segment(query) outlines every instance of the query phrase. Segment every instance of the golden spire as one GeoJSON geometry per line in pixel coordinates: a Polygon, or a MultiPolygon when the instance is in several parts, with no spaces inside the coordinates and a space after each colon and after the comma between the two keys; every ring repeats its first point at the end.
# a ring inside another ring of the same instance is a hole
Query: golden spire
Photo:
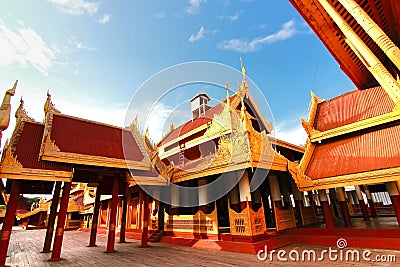
{"type": "Polygon", "coordinates": [[[247,78],[246,77],[246,71],[244,66],[243,65],[242,61],[242,57],[240,57],[240,62],[242,74],[243,75],[243,79],[247,78]]]}
{"type": "Polygon", "coordinates": [[[11,103],[10,105],[11,99],[11,97],[15,95],[15,91],[17,86],[18,80],[14,83],[14,85],[11,89],[7,90],[4,96],[2,104],[0,108],[0,132],[3,131],[8,128],[10,119],[11,103]]]}
{"type": "Polygon", "coordinates": [[[226,80],[226,96],[227,102],[226,102],[229,107],[230,105],[230,101],[229,90],[228,83],[226,80]]]}

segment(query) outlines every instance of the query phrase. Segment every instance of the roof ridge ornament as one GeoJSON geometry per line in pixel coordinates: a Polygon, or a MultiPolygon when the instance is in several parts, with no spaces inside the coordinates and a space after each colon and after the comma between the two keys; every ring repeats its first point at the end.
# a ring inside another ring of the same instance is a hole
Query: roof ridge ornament
{"type": "Polygon", "coordinates": [[[243,67],[242,57],[240,57],[240,61],[242,76],[242,81],[241,85],[239,85],[238,89],[238,93],[242,98],[248,91],[248,87],[246,79],[246,70],[244,66],[243,67]]]}
{"type": "Polygon", "coordinates": [[[35,120],[33,118],[29,116],[24,108],[24,101],[22,96],[21,95],[20,104],[15,114],[15,116],[18,122],[26,121],[30,122],[34,122],[35,120]]]}
{"type": "Polygon", "coordinates": [[[47,98],[44,107],[45,117],[47,117],[48,112],[60,114],[62,113],[57,109],[55,108],[54,104],[53,104],[51,99],[51,95],[48,89],[47,94],[47,98]]]}

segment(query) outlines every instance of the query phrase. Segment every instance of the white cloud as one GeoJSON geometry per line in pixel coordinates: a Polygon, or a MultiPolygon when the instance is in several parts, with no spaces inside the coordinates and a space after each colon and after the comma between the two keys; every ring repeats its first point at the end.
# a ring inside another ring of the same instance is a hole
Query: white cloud
{"type": "Polygon", "coordinates": [[[50,2],[54,4],[56,8],[60,10],[61,12],[72,15],[77,15],[75,16],[86,14],[92,15],[96,13],[97,13],[100,3],[101,2],[91,2],[83,0],[47,0],[50,2]]]}
{"type": "Polygon", "coordinates": [[[71,35],[70,34],[68,38],[68,43],[74,48],[70,49],[67,49],[69,53],[73,52],[77,50],[95,51],[98,49],[94,47],[89,47],[84,43],[82,41],[78,41],[76,37],[71,35]]]}
{"type": "Polygon", "coordinates": [[[190,14],[195,14],[199,13],[199,11],[201,4],[207,2],[207,0],[189,0],[189,2],[190,6],[186,9],[186,12],[190,14]]]}
{"type": "Polygon", "coordinates": [[[296,34],[295,24],[294,20],[290,20],[282,25],[282,28],[278,31],[272,34],[268,35],[264,37],[258,37],[251,40],[235,39],[228,40],[218,44],[218,48],[226,50],[231,50],[245,53],[252,52],[260,50],[263,46],[288,39],[292,37],[296,34]]]}
{"type": "MultiPolygon", "coordinates": [[[[284,120],[278,123],[277,124],[274,130],[275,132],[275,137],[284,141],[297,145],[304,145],[306,141],[307,137],[307,135],[304,129],[301,124],[301,118],[296,116],[296,117],[289,119],[284,120]]],[[[308,115],[303,116],[303,118],[309,117],[308,116],[308,115]]]]}
{"type": "Polygon", "coordinates": [[[83,43],[80,41],[75,43],[76,48],[80,50],[95,51],[98,49],[93,47],[88,47],[83,43]]]}
{"type": "Polygon", "coordinates": [[[200,40],[205,37],[204,36],[205,30],[203,26],[201,26],[199,30],[196,34],[192,34],[188,40],[190,41],[188,42],[194,42],[200,40]]]}
{"type": "Polygon", "coordinates": [[[231,21],[235,21],[239,19],[240,16],[243,11],[239,11],[234,14],[235,15],[229,16],[220,16],[217,18],[222,19],[226,19],[231,21]]]}
{"type": "Polygon", "coordinates": [[[39,34],[32,29],[21,25],[22,28],[15,32],[7,28],[4,23],[0,19],[0,49],[2,53],[0,59],[0,65],[6,66],[15,62],[19,63],[23,66],[30,64],[37,69],[46,75],[49,68],[53,67],[53,60],[56,57],[57,51],[54,44],[50,46],[46,44],[39,34]]]}
{"type": "Polygon", "coordinates": [[[111,17],[111,15],[109,14],[104,14],[102,18],[101,18],[96,21],[101,24],[105,24],[109,22],[111,17]]]}

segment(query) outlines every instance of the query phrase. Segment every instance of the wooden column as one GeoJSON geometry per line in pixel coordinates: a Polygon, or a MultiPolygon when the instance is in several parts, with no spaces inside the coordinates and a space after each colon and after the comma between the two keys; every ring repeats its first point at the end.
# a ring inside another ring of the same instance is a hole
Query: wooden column
{"type": "Polygon", "coordinates": [[[340,29],[345,37],[345,41],[378,82],[386,92],[396,105],[400,100],[400,86],[395,79],[382,63],[371,50],[363,41],[352,28],[344,19],[335,9],[328,0],[317,0],[321,5],[340,29]]]}
{"type": "Polygon", "coordinates": [[[372,198],[372,195],[370,191],[368,186],[366,185],[364,185],[364,190],[366,194],[368,203],[370,208],[371,213],[371,217],[374,218],[378,217],[377,216],[377,214],[374,202],[372,198]]]}
{"type": "Polygon", "coordinates": [[[298,222],[297,223],[299,227],[302,227],[303,225],[302,213],[301,210],[304,206],[304,198],[303,193],[299,191],[294,181],[291,181],[291,185],[293,196],[293,197],[295,204],[295,210],[298,218],[298,222]]]}
{"type": "Polygon", "coordinates": [[[357,197],[359,201],[359,205],[363,216],[364,220],[369,220],[368,210],[363,197],[362,194],[361,189],[359,185],[355,185],[356,193],[357,197]]]}
{"type": "Polygon", "coordinates": [[[345,189],[342,187],[336,189],[338,197],[339,203],[342,213],[343,220],[344,222],[344,226],[347,227],[352,226],[351,218],[350,217],[350,213],[347,205],[345,193],[345,189]]]}
{"type": "Polygon", "coordinates": [[[130,198],[129,191],[129,186],[128,182],[125,182],[124,185],[124,195],[122,201],[123,203],[121,220],[120,235],[120,239],[119,243],[124,243],[127,241],[125,240],[126,234],[126,228],[127,218],[128,200],[129,196],[130,198]]]}
{"type": "Polygon", "coordinates": [[[57,210],[59,202],[59,199],[61,188],[62,181],[61,183],[60,181],[55,183],[54,191],[53,193],[53,197],[50,209],[50,213],[49,215],[47,229],[42,253],[46,253],[51,252],[51,245],[53,237],[54,227],[55,221],[57,214],[57,210]]]}
{"type": "Polygon", "coordinates": [[[332,218],[330,211],[329,203],[327,195],[325,189],[321,189],[323,190],[318,190],[319,199],[320,201],[323,212],[325,219],[326,227],[329,228],[334,228],[334,226],[332,218]]]}
{"type": "Polygon", "coordinates": [[[9,202],[8,201],[6,213],[4,220],[1,232],[0,245],[0,266],[5,266],[7,253],[11,234],[12,230],[12,227],[14,223],[15,214],[17,209],[19,197],[20,189],[20,180],[13,180],[12,183],[9,202]]]}
{"type": "Polygon", "coordinates": [[[283,208],[282,203],[281,194],[277,175],[269,175],[268,178],[271,194],[271,200],[276,204],[274,205],[280,209],[282,209],[283,208]]]}
{"type": "MultiPolygon", "coordinates": [[[[287,207],[291,206],[290,200],[290,196],[289,193],[287,180],[285,176],[280,176],[280,178],[281,184],[280,182],[281,188],[281,192],[283,199],[283,200],[285,207],[287,207]]],[[[279,180],[278,181],[279,183],[279,180]]]]}
{"type": "Polygon", "coordinates": [[[64,229],[67,213],[69,198],[70,191],[71,187],[71,182],[65,182],[63,188],[62,195],[59,212],[58,217],[56,233],[54,239],[53,249],[52,254],[50,260],[54,261],[59,260],[61,259],[60,254],[61,256],[62,241],[63,239],[64,229]]]}
{"type": "Polygon", "coordinates": [[[231,206],[231,208],[238,212],[239,212],[241,208],[240,204],[239,195],[239,190],[238,185],[235,185],[229,193],[230,202],[231,206]]]}
{"type": "Polygon", "coordinates": [[[399,226],[400,226],[400,191],[398,187],[397,186],[396,182],[387,182],[389,183],[385,183],[388,193],[389,193],[393,208],[395,212],[399,226]]]}
{"type": "Polygon", "coordinates": [[[100,203],[101,195],[100,186],[98,186],[96,190],[96,194],[95,199],[93,214],[91,231],[90,236],[89,247],[93,247],[97,246],[96,243],[97,234],[97,230],[99,219],[99,217],[101,202],[100,203]]]}
{"type": "Polygon", "coordinates": [[[291,186],[294,200],[296,213],[298,217],[298,226],[301,227],[303,226],[302,216],[301,209],[304,205],[303,204],[303,195],[298,189],[294,181],[292,179],[291,184],[291,186]]]}
{"type": "Polygon", "coordinates": [[[239,191],[241,208],[244,209],[247,205],[248,202],[251,208],[252,204],[252,200],[250,190],[250,184],[247,170],[244,170],[244,171],[241,178],[240,178],[238,186],[239,186],[239,191]]]}
{"type": "Polygon", "coordinates": [[[119,175],[114,175],[113,180],[112,192],[111,207],[110,215],[109,220],[109,229],[108,234],[107,247],[106,252],[109,253],[115,252],[115,247],[116,223],[116,219],[118,204],[119,183],[119,175]]]}
{"type": "Polygon", "coordinates": [[[144,198],[143,213],[142,234],[141,243],[140,247],[143,248],[148,247],[148,224],[150,216],[150,201],[149,197],[145,192],[144,194],[144,198]]]}
{"type": "Polygon", "coordinates": [[[336,218],[339,218],[340,216],[337,205],[337,197],[336,190],[334,188],[330,188],[329,191],[329,196],[331,200],[331,204],[336,218]]]}
{"type": "Polygon", "coordinates": [[[354,18],[371,38],[384,52],[388,57],[397,67],[400,71],[400,50],[391,40],[386,34],[364,10],[358,5],[356,1],[352,0],[338,0],[343,6],[354,18]]]}

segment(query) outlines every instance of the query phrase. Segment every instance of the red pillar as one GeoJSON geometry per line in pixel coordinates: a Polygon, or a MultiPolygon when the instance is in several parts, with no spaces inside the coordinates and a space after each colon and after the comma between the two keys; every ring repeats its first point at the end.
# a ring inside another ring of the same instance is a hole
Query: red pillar
{"type": "Polygon", "coordinates": [[[342,217],[344,222],[344,226],[347,227],[352,226],[351,217],[350,219],[350,214],[346,201],[345,191],[344,188],[337,188],[337,192],[339,203],[342,213],[342,217]]]}
{"type": "Polygon", "coordinates": [[[126,236],[125,234],[126,230],[127,212],[129,192],[129,186],[127,182],[125,182],[124,185],[124,191],[122,212],[121,220],[120,237],[120,243],[124,243],[126,242],[125,238],[126,236]]]}
{"type": "Polygon", "coordinates": [[[322,209],[325,219],[326,227],[329,228],[334,228],[334,226],[331,214],[328,200],[327,195],[325,189],[321,190],[318,190],[318,192],[322,209]]]}
{"type": "Polygon", "coordinates": [[[10,198],[8,203],[5,217],[3,222],[3,226],[1,231],[0,246],[0,266],[5,266],[6,259],[10,238],[15,215],[18,203],[19,196],[20,190],[20,180],[13,180],[10,194],[10,198]]]}
{"type": "Polygon", "coordinates": [[[150,201],[149,197],[145,192],[144,195],[144,199],[143,214],[142,219],[143,217],[143,221],[141,245],[140,247],[143,248],[148,247],[148,224],[150,216],[150,201]]]}
{"type": "Polygon", "coordinates": [[[388,182],[390,183],[386,183],[387,190],[390,196],[393,208],[395,212],[399,226],[400,224],[400,191],[396,184],[396,182],[388,182]]]}
{"type": "Polygon", "coordinates": [[[100,207],[101,201],[100,203],[101,194],[100,190],[100,186],[98,186],[96,190],[96,194],[94,206],[92,221],[92,225],[91,229],[90,238],[89,247],[95,247],[96,245],[97,229],[99,217],[100,207]]]}
{"type": "Polygon", "coordinates": [[[363,198],[360,186],[357,185],[355,186],[356,190],[356,194],[359,201],[359,205],[363,216],[364,220],[369,220],[368,210],[363,198]]]}
{"type": "Polygon", "coordinates": [[[107,248],[106,252],[108,253],[115,252],[115,247],[114,249],[115,244],[116,226],[116,218],[118,203],[119,182],[119,176],[115,175],[113,179],[112,195],[111,206],[111,210],[109,220],[109,228],[107,244],[107,248]]]}
{"type": "Polygon", "coordinates": [[[53,195],[52,203],[50,209],[50,213],[49,215],[47,228],[44,245],[43,248],[43,253],[47,253],[51,251],[51,243],[53,238],[54,226],[57,213],[57,209],[59,201],[59,197],[61,189],[61,183],[63,182],[56,182],[55,185],[53,195]]]}
{"type": "Polygon", "coordinates": [[[364,185],[364,189],[366,194],[368,203],[370,208],[371,213],[371,217],[374,218],[378,217],[377,216],[377,213],[375,207],[374,201],[373,201],[371,192],[370,191],[368,186],[366,185],[364,185]]]}
{"type": "Polygon", "coordinates": [[[64,229],[66,218],[68,206],[70,190],[71,188],[71,182],[65,182],[63,188],[62,196],[60,206],[58,217],[57,227],[56,232],[54,239],[53,249],[52,254],[50,260],[54,261],[59,260],[61,259],[60,254],[61,256],[62,241],[63,239],[64,229]]]}

